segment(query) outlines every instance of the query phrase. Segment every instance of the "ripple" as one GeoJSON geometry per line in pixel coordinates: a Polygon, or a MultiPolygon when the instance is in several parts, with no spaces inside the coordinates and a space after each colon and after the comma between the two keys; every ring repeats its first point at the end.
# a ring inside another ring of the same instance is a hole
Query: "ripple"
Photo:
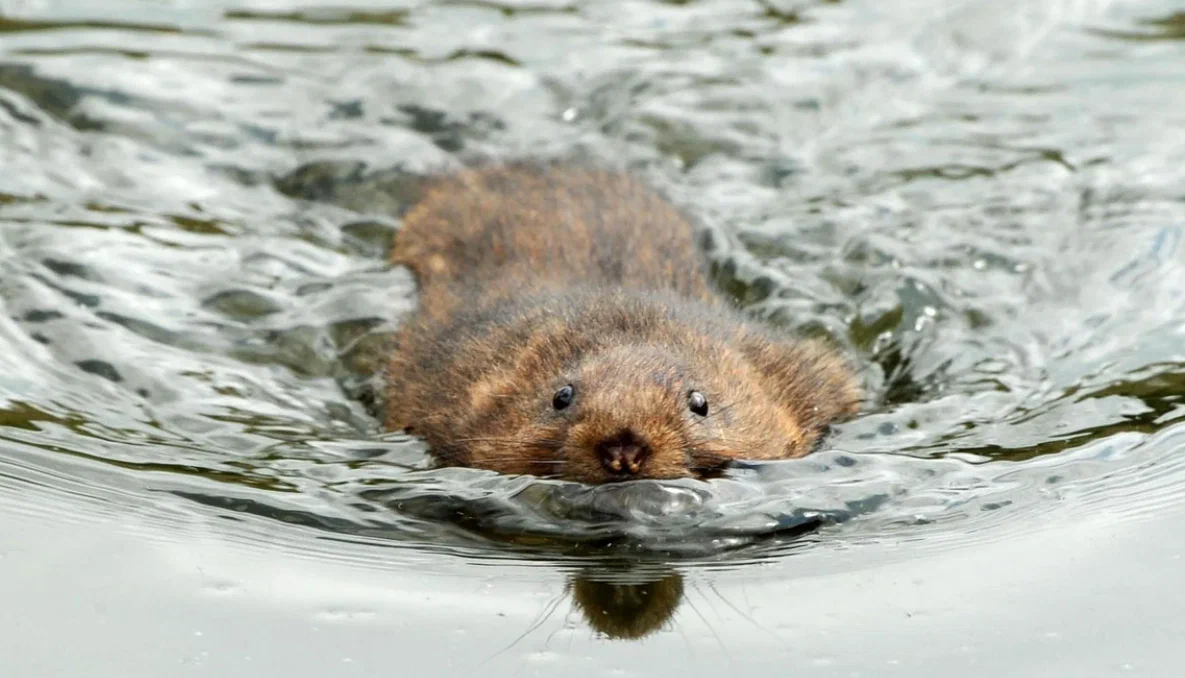
{"type": "Polygon", "coordinates": [[[726,567],[781,558],[806,550],[901,540],[915,553],[1010,538],[1044,516],[1109,511],[1123,520],[1145,519],[1177,502],[1182,384],[1181,156],[1177,13],[1092,3],[917,3],[907,12],[842,3],[633,3],[612,9],[592,5],[444,1],[410,8],[288,8],[252,2],[224,13],[173,8],[152,17],[83,7],[69,20],[33,8],[3,20],[0,109],[6,184],[0,194],[1,434],[7,481],[62,488],[102,503],[104,482],[164,524],[182,514],[235,522],[242,540],[277,547],[289,539],[328,559],[343,539],[388,549],[395,563],[439,552],[477,562],[624,557],[726,567]],[[359,400],[399,317],[416,302],[408,274],[386,268],[383,255],[422,174],[479,157],[581,155],[636,169],[701,216],[714,276],[748,311],[785,328],[827,334],[861,358],[872,400],[865,415],[842,428],[831,451],[806,460],[740,466],[725,480],[593,487],[433,467],[416,442],[384,434],[359,400]]]}

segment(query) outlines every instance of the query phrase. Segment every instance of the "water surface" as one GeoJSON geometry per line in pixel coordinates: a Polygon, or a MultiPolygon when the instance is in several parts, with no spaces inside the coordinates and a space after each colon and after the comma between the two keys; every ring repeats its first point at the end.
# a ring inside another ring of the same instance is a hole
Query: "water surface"
{"type": "Polygon", "coordinates": [[[0,2],[0,584],[11,613],[0,634],[8,675],[716,675],[741,669],[764,675],[1178,675],[1180,669],[1185,363],[1185,13],[1166,0],[736,2],[156,1],[7,0],[0,2]],[[416,301],[410,277],[382,260],[415,174],[482,158],[582,156],[638,171],[703,220],[716,279],[752,313],[791,330],[827,334],[859,358],[871,396],[864,415],[841,427],[828,450],[803,461],[743,466],[723,480],[590,489],[468,470],[432,470],[417,440],[381,432],[363,400],[371,353],[416,301]]]}

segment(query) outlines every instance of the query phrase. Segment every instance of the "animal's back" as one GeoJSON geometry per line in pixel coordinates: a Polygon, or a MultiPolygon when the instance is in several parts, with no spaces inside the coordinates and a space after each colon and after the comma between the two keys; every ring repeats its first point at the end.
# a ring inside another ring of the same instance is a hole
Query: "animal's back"
{"type": "Polygon", "coordinates": [[[629,175],[583,167],[516,164],[467,170],[431,181],[418,204],[406,214],[391,260],[413,269],[420,285],[422,307],[447,315],[457,303],[486,294],[521,293],[575,284],[673,291],[683,296],[709,301],[715,299],[690,222],[667,202],[629,175]]]}

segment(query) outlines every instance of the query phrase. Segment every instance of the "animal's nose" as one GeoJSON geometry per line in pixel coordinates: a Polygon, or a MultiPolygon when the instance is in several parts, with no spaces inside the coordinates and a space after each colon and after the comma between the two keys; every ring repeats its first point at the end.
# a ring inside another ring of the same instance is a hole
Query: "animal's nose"
{"type": "Polygon", "coordinates": [[[640,471],[650,452],[649,447],[635,435],[627,431],[600,442],[596,447],[596,452],[602,466],[610,473],[622,475],[626,474],[637,475],[640,471]]]}

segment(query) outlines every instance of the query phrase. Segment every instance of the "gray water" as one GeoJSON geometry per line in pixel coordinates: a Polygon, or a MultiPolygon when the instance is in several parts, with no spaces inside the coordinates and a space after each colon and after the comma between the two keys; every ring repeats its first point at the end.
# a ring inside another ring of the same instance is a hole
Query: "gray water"
{"type": "Polygon", "coordinates": [[[0,0],[0,591],[7,608],[0,634],[5,676],[550,676],[719,676],[720,672],[799,676],[1177,676],[1183,671],[1185,514],[1185,8],[1167,0],[983,0],[583,2],[196,0],[0,0]],[[718,281],[750,311],[792,331],[827,333],[859,359],[871,397],[864,415],[842,426],[827,450],[805,460],[742,466],[722,480],[592,488],[464,470],[433,470],[419,441],[381,432],[364,400],[373,351],[416,301],[411,279],[382,258],[415,175],[482,158],[586,157],[639,172],[700,218],[718,281]]]}

